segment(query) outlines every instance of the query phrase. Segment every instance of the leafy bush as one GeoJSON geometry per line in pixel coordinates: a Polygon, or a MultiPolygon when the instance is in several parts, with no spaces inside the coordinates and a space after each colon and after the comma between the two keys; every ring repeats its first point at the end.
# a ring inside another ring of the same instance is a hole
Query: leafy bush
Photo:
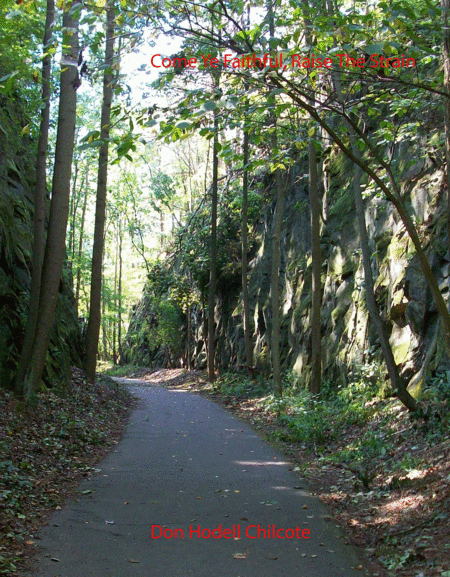
{"type": "Polygon", "coordinates": [[[245,375],[238,373],[226,373],[214,382],[214,390],[228,397],[245,398],[257,398],[268,393],[270,385],[263,379],[261,379],[256,381],[245,375]]]}

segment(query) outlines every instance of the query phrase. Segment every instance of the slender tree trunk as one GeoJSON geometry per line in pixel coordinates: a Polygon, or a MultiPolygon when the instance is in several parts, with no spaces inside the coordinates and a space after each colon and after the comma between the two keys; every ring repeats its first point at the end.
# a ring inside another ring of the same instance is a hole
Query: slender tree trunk
{"type": "Polygon", "coordinates": [[[86,167],[85,184],[85,191],[81,218],[79,240],[78,248],[77,271],[77,279],[75,300],[77,312],[78,315],[79,305],[80,292],[81,278],[81,273],[82,269],[81,264],[82,255],[84,238],[84,231],[85,219],[87,204],[89,184],[89,166],[87,163],[86,167]]]}
{"type": "MultiPolygon", "coordinates": [[[[318,186],[317,157],[315,146],[316,128],[313,133],[309,139],[308,151],[309,159],[309,182],[311,238],[312,273],[311,337],[311,349],[312,353],[310,391],[314,394],[320,394],[322,378],[321,339],[321,310],[322,298],[321,275],[322,260],[320,246],[320,218],[321,210],[318,186]]],[[[302,0],[306,44],[308,49],[313,50],[313,41],[311,33],[310,7],[307,0],[302,0]]],[[[309,102],[314,108],[315,94],[311,93],[309,102]]]]}
{"type": "Polygon", "coordinates": [[[78,10],[73,10],[79,2],[75,1],[67,5],[63,17],[64,36],[63,45],[65,47],[60,78],[60,94],[52,194],[46,247],[43,261],[38,314],[35,337],[24,385],[26,400],[30,399],[40,383],[45,363],[50,337],[50,333],[53,326],[59,287],[65,255],[65,241],[69,208],[71,171],[73,155],[76,117],[76,90],[79,84],[77,64],[78,56],[78,33],[79,17],[78,10]]]}
{"type": "Polygon", "coordinates": [[[101,304],[101,312],[102,310],[101,318],[102,340],[103,345],[100,354],[100,358],[103,360],[107,359],[108,355],[108,328],[109,323],[105,315],[106,307],[105,299],[102,299],[101,304]]]}
{"type": "Polygon", "coordinates": [[[312,300],[311,323],[311,341],[312,350],[310,391],[314,394],[318,394],[321,390],[322,372],[321,349],[321,311],[322,297],[321,274],[322,262],[320,244],[320,201],[318,187],[317,164],[317,159],[315,145],[312,136],[309,141],[309,179],[311,234],[312,260],[312,300]]]}
{"type": "Polygon", "coordinates": [[[95,377],[101,316],[102,263],[103,259],[105,221],[106,217],[106,204],[109,144],[111,106],[113,94],[113,78],[112,67],[114,55],[115,27],[115,14],[113,0],[108,4],[107,11],[105,62],[105,70],[103,84],[103,100],[101,118],[101,126],[100,137],[103,142],[99,152],[99,160],[94,238],[92,264],[89,318],[86,337],[86,351],[84,365],[88,381],[95,382],[95,377]]]}
{"type": "Polygon", "coordinates": [[[114,310],[113,332],[112,339],[112,344],[113,364],[116,365],[117,363],[116,332],[117,328],[116,316],[118,309],[118,299],[117,295],[118,279],[118,266],[119,234],[118,227],[116,227],[116,233],[115,244],[116,246],[114,264],[114,300],[113,298],[114,310]]]}
{"type": "MultiPolygon", "coordinates": [[[[371,264],[371,254],[365,218],[365,209],[361,189],[361,182],[362,168],[356,163],[354,169],[353,186],[361,249],[365,283],[365,298],[371,320],[375,327],[391,383],[399,399],[409,410],[414,411],[418,409],[418,405],[416,401],[409,393],[397,367],[389,340],[387,336],[376,300],[371,264]]],[[[356,137],[353,127],[348,125],[353,155],[359,159],[361,155],[356,142],[356,137]]],[[[343,101],[340,79],[337,73],[333,73],[333,82],[339,102],[343,101]]]]}
{"type": "Polygon", "coordinates": [[[218,116],[216,111],[214,111],[214,121],[213,160],[212,192],[211,209],[211,225],[210,248],[210,259],[209,266],[210,278],[208,296],[208,333],[207,364],[208,380],[212,383],[215,379],[215,305],[217,278],[217,216],[218,194],[218,138],[219,134],[218,116]]]}
{"type": "Polygon", "coordinates": [[[444,101],[444,112],[445,144],[446,160],[447,168],[446,172],[447,180],[447,230],[449,250],[450,250],[450,0],[441,0],[441,4],[443,23],[443,46],[442,50],[443,54],[444,82],[444,88],[448,95],[444,101]]]}
{"type": "Polygon", "coordinates": [[[163,209],[161,206],[160,217],[160,245],[161,249],[163,248],[164,230],[165,230],[164,215],[163,209]]]}
{"type": "MultiPolygon", "coordinates": [[[[284,211],[286,188],[280,169],[277,169],[274,174],[277,196],[273,227],[272,250],[271,277],[271,301],[272,317],[271,340],[272,375],[275,394],[282,397],[283,390],[281,370],[281,357],[280,344],[281,322],[279,277],[280,275],[281,235],[284,211]]],[[[273,131],[271,135],[271,144],[274,155],[278,154],[277,123],[276,115],[271,114],[271,119],[273,126],[273,131]]],[[[269,33],[271,37],[275,37],[275,25],[274,4],[270,3],[268,9],[268,13],[269,33]]],[[[271,91],[268,96],[268,102],[270,106],[275,106],[275,96],[271,91]]]]}
{"type": "Polygon", "coordinates": [[[187,363],[187,367],[190,372],[192,370],[191,351],[192,343],[192,339],[191,312],[191,306],[192,305],[188,304],[187,309],[187,363]]]}
{"type": "Polygon", "coordinates": [[[119,218],[119,264],[118,287],[118,354],[120,359],[122,352],[122,289],[122,271],[123,267],[122,246],[122,222],[119,218]]]}
{"type": "MultiPolygon", "coordinates": [[[[69,223],[70,228],[68,252],[73,259],[75,252],[75,228],[76,214],[78,206],[78,202],[76,190],[78,178],[78,159],[76,159],[74,165],[74,173],[72,186],[71,203],[69,223]]],[[[83,185],[81,183],[81,188],[83,185]]]]}
{"type": "MultiPolygon", "coordinates": [[[[408,409],[413,411],[417,410],[417,403],[407,390],[404,382],[399,373],[388,338],[386,334],[375,297],[374,285],[370,260],[371,256],[369,245],[369,240],[366,226],[364,204],[362,196],[360,183],[362,171],[359,166],[354,166],[355,171],[353,183],[356,210],[358,222],[360,241],[365,279],[365,294],[366,302],[370,317],[375,327],[379,340],[385,362],[392,385],[396,392],[397,396],[400,400],[408,409]]],[[[355,154],[359,154],[359,150],[355,144],[353,146],[355,154]]]]}
{"type": "Polygon", "coordinates": [[[272,246],[271,281],[272,332],[271,330],[272,352],[272,361],[273,381],[275,393],[281,397],[283,391],[281,371],[280,339],[281,325],[280,294],[279,282],[280,254],[281,235],[284,211],[286,187],[279,169],[276,170],[275,178],[277,193],[276,208],[274,218],[272,246]]]}
{"type": "MultiPolygon", "coordinates": [[[[247,124],[244,128],[243,153],[243,189],[242,212],[242,282],[243,304],[244,313],[243,317],[244,325],[244,336],[246,360],[247,370],[250,371],[253,364],[253,357],[251,333],[250,318],[250,309],[248,283],[248,170],[247,166],[249,161],[249,138],[248,127],[247,124]]],[[[248,115],[248,109],[244,114],[248,115]]]]}
{"type": "MultiPolygon", "coordinates": [[[[245,102],[244,119],[243,152],[243,189],[242,212],[242,279],[244,335],[244,340],[247,370],[250,374],[253,364],[253,352],[250,319],[250,308],[248,282],[248,174],[249,152],[249,129],[248,125],[249,107],[249,103],[247,98],[245,102]]],[[[248,5],[246,19],[246,26],[250,27],[250,8],[248,5]]],[[[244,90],[248,91],[248,81],[244,85],[244,90]]]]}
{"type": "Polygon", "coordinates": [[[15,381],[15,387],[18,394],[23,393],[23,381],[28,367],[28,363],[33,345],[37,322],[40,293],[42,265],[45,247],[45,235],[44,231],[45,215],[45,197],[47,173],[46,167],[49,128],[50,118],[50,93],[51,59],[47,49],[52,34],[52,30],[55,14],[54,0],[47,0],[47,6],[45,28],[43,43],[44,55],[42,65],[42,95],[43,107],[41,113],[41,120],[37,154],[36,185],[34,199],[32,272],[27,321],[24,340],[15,381]]]}

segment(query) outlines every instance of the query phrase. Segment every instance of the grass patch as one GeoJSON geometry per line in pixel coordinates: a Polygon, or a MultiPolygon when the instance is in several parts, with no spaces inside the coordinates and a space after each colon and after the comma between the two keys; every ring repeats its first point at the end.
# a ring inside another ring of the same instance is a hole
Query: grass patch
{"type": "Polygon", "coordinates": [[[114,365],[111,363],[103,363],[97,367],[98,372],[104,375],[112,377],[131,377],[136,374],[142,372],[143,368],[142,366],[134,365],[114,365]]]}

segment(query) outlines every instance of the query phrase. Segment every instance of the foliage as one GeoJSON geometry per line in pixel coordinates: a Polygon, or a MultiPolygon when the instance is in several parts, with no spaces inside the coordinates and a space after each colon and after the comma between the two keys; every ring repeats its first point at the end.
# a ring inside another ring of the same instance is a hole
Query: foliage
{"type": "Polygon", "coordinates": [[[178,358],[182,355],[183,349],[183,319],[179,305],[171,299],[166,299],[162,298],[153,302],[153,308],[155,316],[155,321],[146,330],[146,338],[151,348],[166,348],[168,361],[170,366],[172,358],[178,358]]]}
{"type": "Polygon", "coordinates": [[[213,388],[214,392],[217,392],[224,396],[232,399],[249,398],[257,398],[267,394],[270,390],[270,385],[262,378],[256,381],[240,373],[225,373],[218,378],[214,383],[213,388]]]}

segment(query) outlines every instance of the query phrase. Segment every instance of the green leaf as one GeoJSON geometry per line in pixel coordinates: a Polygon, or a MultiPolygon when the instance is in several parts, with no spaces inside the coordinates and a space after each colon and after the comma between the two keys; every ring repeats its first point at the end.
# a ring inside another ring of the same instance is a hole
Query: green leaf
{"type": "Polygon", "coordinates": [[[188,129],[191,127],[191,123],[187,121],[180,121],[174,126],[177,128],[181,130],[188,129]]]}
{"type": "Polygon", "coordinates": [[[217,108],[217,104],[214,101],[210,100],[208,101],[206,101],[202,106],[203,109],[207,111],[212,111],[216,109],[217,108]]]}
{"type": "Polygon", "coordinates": [[[381,43],[378,43],[374,44],[366,45],[365,50],[366,53],[370,55],[377,54],[383,54],[384,52],[383,44],[381,43]]]}

